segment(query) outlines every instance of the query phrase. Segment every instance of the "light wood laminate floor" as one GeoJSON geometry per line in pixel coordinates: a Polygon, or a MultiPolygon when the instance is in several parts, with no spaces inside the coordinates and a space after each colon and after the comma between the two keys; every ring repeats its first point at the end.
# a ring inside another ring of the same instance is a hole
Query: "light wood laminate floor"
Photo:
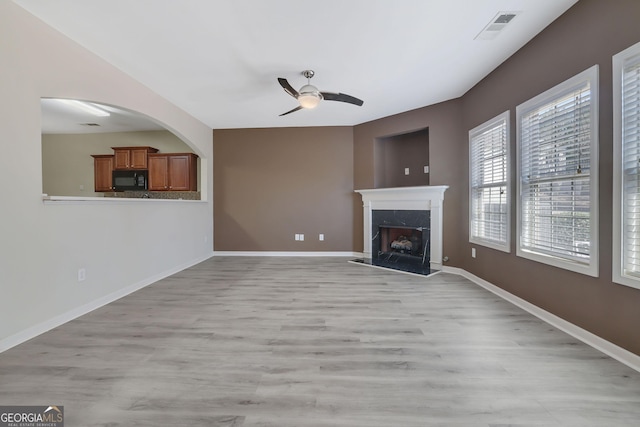
{"type": "Polygon", "coordinates": [[[347,263],[344,258],[259,258],[215,257],[0,354],[0,405],[65,405],[66,426],[272,426],[282,427],[359,426],[364,427],[451,426],[640,426],[640,374],[456,275],[442,274],[424,278],[347,263]]]}

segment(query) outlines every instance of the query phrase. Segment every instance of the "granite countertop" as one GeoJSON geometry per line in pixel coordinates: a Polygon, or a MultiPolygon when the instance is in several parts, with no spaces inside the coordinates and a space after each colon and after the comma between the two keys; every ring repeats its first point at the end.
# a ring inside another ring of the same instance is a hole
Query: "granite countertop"
{"type": "Polygon", "coordinates": [[[161,199],[168,199],[197,200],[201,200],[200,192],[186,191],[125,191],[121,192],[114,192],[104,193],[104,197],[123,198],[138,198],[161,199]]]}

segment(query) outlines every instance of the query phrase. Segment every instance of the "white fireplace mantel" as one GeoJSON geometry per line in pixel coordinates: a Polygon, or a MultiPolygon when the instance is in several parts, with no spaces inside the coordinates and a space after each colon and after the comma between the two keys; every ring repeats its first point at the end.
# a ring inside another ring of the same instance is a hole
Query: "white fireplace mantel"
{"type": "Polygon", "coordinates": [[[406,187],[371,189],[354,190],[362,195],[363,203],[364,227],[364,254],[365,258],[371,258],[372,246],[372,235],[371,222],[373,210],[429,210],[431,219],[430,235],[431,245],[431,258],[430,263],[432,269],[441,269],[443,254],[442,246],[443,240],[443,209],[444,193],[448,186],[417,186],[413,187],[406,187]]]}

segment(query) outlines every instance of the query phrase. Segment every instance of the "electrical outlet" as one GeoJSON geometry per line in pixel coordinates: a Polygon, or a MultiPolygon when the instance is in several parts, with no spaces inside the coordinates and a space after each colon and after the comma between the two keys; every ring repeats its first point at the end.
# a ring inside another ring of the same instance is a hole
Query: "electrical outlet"
{"type": "Polygon", "coordinates": [[[405,168],[404,170],[404,174],[407,175],[411,174],[410,173],[410,169],[409,168],[405,168]]]}
{"type": "Polygon", "coordinates": [[[323,235],[325,234],[319,234],[319,241],[324,241],[325,236],[323,235]]]}
{"type": "Polygon", "coordinates": [[[85,280],[86,278],[86,269],[84,268],[80,268],[78,271],[78,282],[81,282],[85,280]]]}
{"type": "Polygon", "coordinates": [[[472,258],[476,258],[476,248],[471,248],[471,254],[472,258]]]}
{"type": "Polygon", "coordinates": [[[424,167],[424,173],[427,174],[429,173],[429,167],[430,166],[426,165],[424,167]]]}

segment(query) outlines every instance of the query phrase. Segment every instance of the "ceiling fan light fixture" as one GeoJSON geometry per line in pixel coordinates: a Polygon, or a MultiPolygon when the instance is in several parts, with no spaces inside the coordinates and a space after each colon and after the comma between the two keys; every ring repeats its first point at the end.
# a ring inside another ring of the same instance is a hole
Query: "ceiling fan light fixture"
{"type": "Polygon", "coordinates": [[[323,98],[319,90],[313,85],[307,84],[300,89],[297,99],[302,107],[308,109],[312,109],[316,107],[323,98]]]}
{"type": "Polygon", "coordinates": [[[306,70],[301,73],[309,81],[297,92],[285,78],[277,78],[278,82],[285,92],[297,100],[299,105],[291,110],[279,115],[284,116],[302,109],[313,109],[323,100],[343,102],[359,106],[363,106],[363,101],[352,96],[342,93],[324,92],[320,92],[315,86],[311,85],[309,80],[314,76],[313,70],[306,70]]]}

